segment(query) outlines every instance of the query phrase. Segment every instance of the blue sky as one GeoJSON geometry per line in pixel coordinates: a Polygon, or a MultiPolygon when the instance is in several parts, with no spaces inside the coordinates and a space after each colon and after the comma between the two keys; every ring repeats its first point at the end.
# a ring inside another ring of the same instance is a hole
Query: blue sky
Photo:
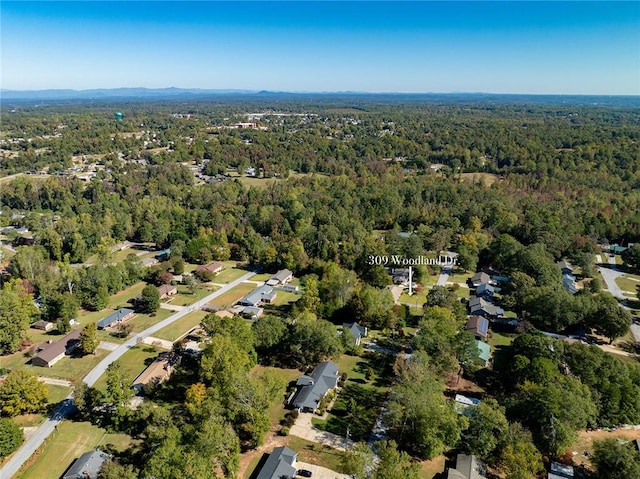
{"type": "Polygon", "coordinates": [[[299,91],[442,92],[549,93],[576,94],[640,94],[640,2],[299,2],[28,2],[1,1],[1,87],[5,89],[165,87],[299,91]]]}

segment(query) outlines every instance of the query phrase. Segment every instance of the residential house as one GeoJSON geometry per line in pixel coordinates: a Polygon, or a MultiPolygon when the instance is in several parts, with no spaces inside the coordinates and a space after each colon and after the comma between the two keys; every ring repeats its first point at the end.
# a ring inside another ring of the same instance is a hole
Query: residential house
{"type": "Polygon", "coordinates": [[[550,471],[547,476],[547,479],[573,479],[575,472],[573,466],[561,464],[556,462],[552,462],[550,466],[550,471]]]}
{"type": "Polygon", "coordinates": [[[111,326],[119,322],[123,322],[131,318],[135,314],[134,310],[127,308],[121,308],[106,317],[98,321],[97,324],[98,329],[103,329],[107,327],[111,326]]]}
{"type": "Polygon", "coordinates": [[[473,455],[458,454],[456,460],[456,468],[448,468],[446,479],[486,479],[484,468],[478,458],[473,455]]]}
{"type": "Polygon", "coordinates": [[[265,283],[269,286],[278,286],[283,285],[289,282],[293,279],[293,272],[287,269],[279,271],[265,283]]]}
{"type": "Polygon", "coordinates": [[[487,337],[489,324],[488,320],[482,316],[475,315],[468,318],[465,329],[470,332],[474,335],[476,339],[483,339],[487,337]]]}
{"type": "Polygon", "coordinates": [[[148,257],[150,258],[144,258],[142,261],[142,265],[145,267],[150,267],[159,263],[158,259],[156,258],[148,257]]]}
{"type": "Polygon", "coordinates": [[[469,300],[468,306],[470,314],[483,316],[489,319],[497,318],[504,316],[504,310],[488,302],[482,298],[473,298],[469,300]]]}
{"type": "Polygon", "coordinates": [[[104,462],[112,457],[96,448],[95,450],[82,454],[67,470],[62,477],[62,479],[96,479],[104,462]]]}
{"type": "Polygon", "coordinates": [[[210,263],[205,265],[201,265],[196,268],[195,271],[197,273],[201,273],[209,272],[215,274],[216,274],[222,271],[225,267],[223,263],[215,261],[215,262],[210,263]]]}
{"type": "Polygon", "coordinates": [[[296,476],[296,470],[295,465],[297,461],[297,453],[291,449],[285,446],[281,446],[274,449],[269,456],[256,477],[256,479],[294,479],[296,476]]]}
{"type": "Polygon", "coordinates": [[[244,316],[250,317],[251,319],[256,320],[264,314],[264,309],[259,307],[247,306],[242,309],[241,314],[244,316]]]}
{"type": "Polygon", "coordinates": [[[161,251],[157,253],[154,257],[160,261],[164,261],[168,259],[169,259],[171,252],[171,248],[167,248],[167,249],[161,251]]]}
{"type": "Polygon", "coordinates": [[[276,294],[272,287],[267,285],[263,285],[255,289],[250,293],[238,301],[238,305],[246,306],[257,307],[265,303],[271,303],[275,300],[276,294]]]}
{"type": "Polygon", "coordinates": [[[482,284],[488,284],[492,281],[489,275],[483,272],[477,272],[470,280],[472,285],[476,288],[482,284]]]}
{"type": "Polygon", "coordinates": [[[572,294],[575,294],[578,290],[577,286],[575,282],[575,277],[571,274],[563,274],[562,277],[563,288],[572,294]]]}
{"type": "Polygon", "coordinates": [[[573,268],[571,264],[569,262],[562,260],[563,261],[559,261],[556,263],[560,268],[561,270],[563,275],[566,274],[573,275],[573,268]]]}
{"type": "Polygon", "coordinates": [[[470,398],[456,393],[454,401],[455,401],[454,406],[455,411],[459,414],[467,414],[470,408],[474,407],[480,404],[482,402],[479,400],[474,398],[470,398]]]}
{"type": "Polygon", "coordinates": [[[485,367],[488,366],[490,358],[490,345],[484,342],[477,340],[476,339],[475,343],[478,349],[478,356],[483,362],[485,367]]]}
{"type": "Polygon", "coordinates": [[[40,351],[30,360],[33,365],[44,367],[51,367],[66,355],[69,354],[78,346],[81,329],[77,329],[72,331],[59,340],[54,342],[46,343],[42,345],[40,351]]]}
{"type": "Polygon", "coordinates": [[[51,322],[43,320],[39,320],[31,324],[31,328],[42,330],[46,332],[50,331],[54,328],[54,324],[51,322]]]}
{"type": "Polygon", "coordinates": [[[355,339],[355,345],[358,346],[360,345],[361,339],[367,335],[367,327],[362,326],[355,322],[353,323],[343,323],[342,327],[343,331],[348,330],[351,332],[355,339]]]}
{"type": "Polygon", "coordinates": [[[294,408],[304,412],[316,412],[321,399],[325,397],[329,392],[337,387],[338,379],[338,366],[332,362],[327,361],[318,364],[311,373],[310,375],[304,375],[299,377],[296,384],[298,388],[289,402],[294,408]]]}
{"type": "Polygon", "coordinates": [[[161,383],[167,380],[171,375],[176,366],[180,363],[180,355],[167,352],[159,354],[157,358],[143,371],[135,378],[131,386],[139,392],[143,389],[145,385],[151,382],[161,383]]]}
{"type": "Polygon", "coordinates": [[[157,288],[160,295],[160,299],[164,299],[171,296],[176,295],[178,292],[176,285],[164,284],[157,288]]]}
{"type": "Polygon", "coordinates": [[[486,300],[491,301],[493,298],[495,291],[495,287],[487,283],[481,283],[477,288],[475,292],[475,296],[483,298],[486,300]]]}

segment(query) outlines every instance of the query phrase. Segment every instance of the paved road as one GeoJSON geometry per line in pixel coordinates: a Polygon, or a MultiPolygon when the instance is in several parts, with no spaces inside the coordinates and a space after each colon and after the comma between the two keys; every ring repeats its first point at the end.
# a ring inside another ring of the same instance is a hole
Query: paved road
{"type": "Polygon", "coordinates": [[[449,273],[450,275],[452,271],[451,267],[444,267],[437,281],[436,285],[439,286],[446,286],[448,279],[449,273]]]}
{"type": "Polygon", "coordinates": [[[619,299],[626,299],[622,291],[619,287],[615,281],[615,279],[623,274],[622,272],[618,271],[615,262],[615,258],[607,257],[608,261],[608,266],[600,265],[597,267],[600,272],[606,285],[605,289],[611,293],[615,297],[619,299]]]}
{"type": "MultiPolygon", "coordinates": [[[[197,310],[208,302],[231,289],[255,274],[253,271],[241,277],[179,312],[154,325],[125,342],[113,351],[88,373],[83,380],[88,386],[93,386],[109,365],[120,357],[140,341],[174,322],[193,311],[197,310]]],[[[0,479],[8,479],[12,477],[54,430],[57,425],[75,408],[70,396],[54,412],[22,446],[0,470],[0,479]]]]}

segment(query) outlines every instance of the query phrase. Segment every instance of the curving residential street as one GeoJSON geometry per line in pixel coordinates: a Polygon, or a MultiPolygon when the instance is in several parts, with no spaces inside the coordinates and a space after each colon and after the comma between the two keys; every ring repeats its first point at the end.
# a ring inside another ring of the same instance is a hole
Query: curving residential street
{"type": "MultiPolygon", "coordinates": [[[[105,372],[107,367],[139,342],[188,314],[193,311],[197,310],[212,300],[228,291],[257,273],[249,272],[202,299],[154,325],[133,337],[115,349],[88,373],[83,380],[87,385],[92,386],[105,372]]],[[[0,479],[10,479],[40,446],[66,416],[72,412],[74,407],[71,394],[22,446],[0,470],[0,479]]]]}

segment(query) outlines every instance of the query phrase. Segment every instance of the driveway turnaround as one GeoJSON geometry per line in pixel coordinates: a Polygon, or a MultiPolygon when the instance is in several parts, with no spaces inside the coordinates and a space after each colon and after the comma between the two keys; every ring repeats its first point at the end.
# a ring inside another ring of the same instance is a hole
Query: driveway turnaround
{"type": "MultiPolygon", "coordinates": [[[[191,312],[199,309],[213,299],[228,291],[255,274],[255,272],[249,272],[220,289],[147,329],[120,345],[87,374],[83,380],[88,386],[93,386],[110,364],[118,359],[135,345],[165,327],[185,316],[191,312]]],[[[38,429],[4,465],[0,470],[0,479],[10,479],[41,445],[63,419],[75,409],[70,395],[38,429]]]]}
{"type": "Polygon", "coordinates": [[[327,446],[340,451],[345,451],[346,447],[353,447],[353,441],[347,439],[329,432],[322,431],[316,428],[312,425],[311,420],[314,415],[310,413],[300,413],[295,423],[290,429],[290,435],[298,436],[306,440],[327,446]]]}
{"type": "Polygon", "coordinates": [[[295,465],[298,470],[307,470],[312,472],[312,479],[350,479],[351,476],[344,474],[339,473],[324,467],[298,461],[297,461],[295,465]]]}

